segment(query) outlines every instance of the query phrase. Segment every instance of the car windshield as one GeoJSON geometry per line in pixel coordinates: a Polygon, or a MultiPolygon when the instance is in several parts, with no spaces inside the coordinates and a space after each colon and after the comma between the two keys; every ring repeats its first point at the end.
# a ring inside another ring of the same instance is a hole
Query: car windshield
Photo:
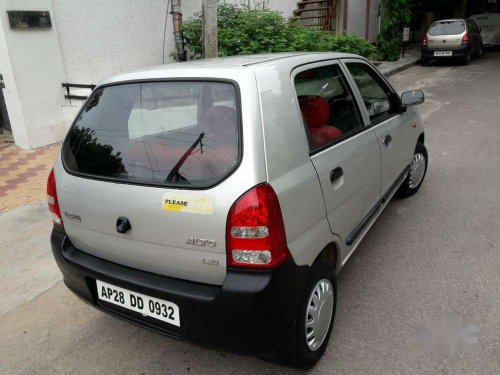
{"type": "Polygon", "coordinates": [[[429,30],[429,34],[433,36],[438,35],[455,35],[462,34],[465,30],[465,25],[463,21],[441,21],[433,24],[429,30]]]}
{"type": "Polygon", "coordinates": [[[168,81],[121,84],[99,88],[94,92],[74,123],[63,146],[63,163],[70,172],[126,182],[202,188],[216,184],[233,171],[237,164],[240,152],[237,101],[235,88],[232,84],[219,82],[172,82],[168,81]]]}

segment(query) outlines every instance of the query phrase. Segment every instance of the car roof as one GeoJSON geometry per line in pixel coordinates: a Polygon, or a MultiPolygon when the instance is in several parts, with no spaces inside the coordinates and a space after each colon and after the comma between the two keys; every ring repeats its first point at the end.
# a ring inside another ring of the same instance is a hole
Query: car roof
{"type": "Polygon", "coordinates": [[[433,23],[446,22],[453,22],[460,21],[464,22],[467,20],[463,18],[456,18],[454,19],[447,19],[437,20],[433,23]]]}
{"type": "Polygon", "coordinates": [[[231,56],[196,60],[185,62],[178,62],[165,64],[136,70],[107,78],[100,82],[99,85],[110,84],[142,79],[150,79],[167,77],[171,75],[179,77],[182,76],[189,78],[191,73],[202,70],[210,76],[210,71],[213,71],[216,77],[216,71],[223,69],[235,70],[233,69],[251,69],[257,66],[268,65],[272,65],[279,69],[280,67],[287,66],[294,62],[304,64],[326,60],[344,58],[363,58],[354,54],[331,52],[297,52],[293,53],[277,53],[246,55],[231,56]]]}

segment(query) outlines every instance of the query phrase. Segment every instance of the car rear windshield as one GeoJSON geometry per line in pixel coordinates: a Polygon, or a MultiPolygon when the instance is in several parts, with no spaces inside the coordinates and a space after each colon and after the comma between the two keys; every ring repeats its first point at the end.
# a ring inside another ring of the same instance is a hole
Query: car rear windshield
{"type": "Polygon", "coordinates": [[[199,188],[209,187],[219,182],[234,170],[238,163],[240,155],[240,132],[236,90],[233,84],[221,82],[166,81],[122,84],[97,88],[76,119],[63,145],[63,161],[68,172],[132,183],[199,188]]]}
{"type": "Polygon", "coordinates": [[[435,35],[455,35],[462,34],[465,30],[465,25],[463,21],[444,21],[440,22],[437,22],[433,24],[429,30],[429,34],[434,36],[435,35]]]}

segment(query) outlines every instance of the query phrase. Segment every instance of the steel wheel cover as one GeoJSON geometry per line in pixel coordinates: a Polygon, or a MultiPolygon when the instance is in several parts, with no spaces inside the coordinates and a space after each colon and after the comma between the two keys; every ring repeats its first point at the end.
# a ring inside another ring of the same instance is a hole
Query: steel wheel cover
{"type": "Polygon", "coordinates": [[[420,153],[414,155],[410,165],[409,184],[410,189],[414,189],[419,186],[423,179],[426,167],[426,161],[424,155],[420,153]]]}
{"type": "Polygon", "coordinates": [[[321,347],[327,335],[330,326],[334,305],[334,293],[332,283],[327,279],[320,279],[312,290],[307,306],[305,324],[305,339],[307,347],[311,351],[315,351],[321,347]]]}

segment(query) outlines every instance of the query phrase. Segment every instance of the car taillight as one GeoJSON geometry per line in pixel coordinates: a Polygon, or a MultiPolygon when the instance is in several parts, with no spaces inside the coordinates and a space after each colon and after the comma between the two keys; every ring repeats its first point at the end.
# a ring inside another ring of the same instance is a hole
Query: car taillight
{"type": "Polygon", "coordinates": [[[424,36],[422,43],[423,46],[428,46],[428,37],[426,36],[424,36]]]}
{"type": "Polygon", "coordinates": [[[470,40],[470,35],[467,33],[463,36],[462,41],[462,45],[466,45],[469,44],[470,40]]]}
{"type": "Polygon", "coordinates": [[[56,189],[56,182],[54,172],[52,169],[48,177],[47,184],[47,198],[49,210],[51,214],[53,223],[54,225],[63,228],[63,223],[58,201],[56,189]]]}
{"type": "Polygon", "coordinates": [[[228,266],[240,268],[263,269],[271,269],[283,263],[291,257],[287,244],[283,219],[277,195],[269,184],[265,183],[253,188],[240,197],[233,205],[228,214],[227,229],[227,244],[228,266]]]}

